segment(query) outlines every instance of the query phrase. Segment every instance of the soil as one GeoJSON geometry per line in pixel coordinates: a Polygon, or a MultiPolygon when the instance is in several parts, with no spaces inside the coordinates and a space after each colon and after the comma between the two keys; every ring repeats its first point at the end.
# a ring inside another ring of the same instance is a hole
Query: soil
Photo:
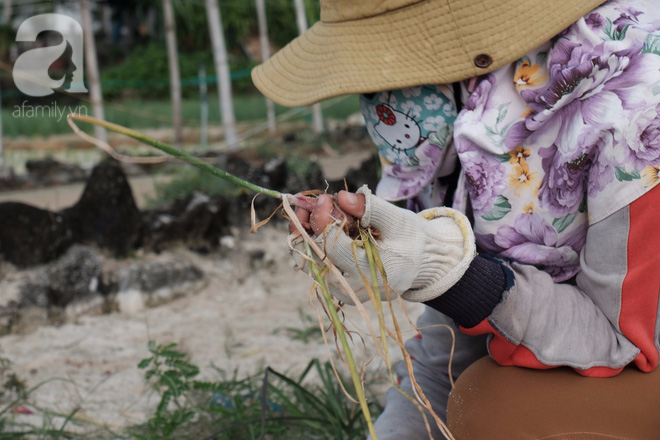
{"type": "MultiPolygon", "coordinates": [[[[141,359],[148,357],[147,344],[150,339],[163,344],[174,342],[202,369],[202,374],[210,380],[220,380],[212,365],[228,372],[237,370],[240,377],[258,373],[267,365],[281,372],[299,373],[312,358],[328,359],[335,347],[329,351],[319,337],[309,342],[297,341],[285,327],[304,329],[312,325],[301,318],[301,314],[316,317],[316,313],[309,301],[311,281],[304,273],[292,269],[293,264],[286,253],[286,235],[282,224],[263,227],[257,234],[241,233],[234,253],[227,257],[201,256],[182,249],[173,250],[182,258],[191,259],[206,272],[209,282],[202,290],[164,305],[130,315],[117,313],[108,315],[82,317],[75,322],[55,327],[42,327],[27,335],[10,335],[1,338],[2,354],[13,362],[13,370],[31,386],[52,378],[60,378],[39,387],[30,398],[37,405],[66,415],[78,406],[77,420],[91,422],[90,429],[99,424],[116,429],[144,421],[152,414],[158,398],[150,392],[137,365],[141,359]],[[249,258],[257,250],[264,251],[263,258],[256,263],[249,258]]],[[[371,380],[381,396],[387,387],[386,370],[382,361],[377,359],[369,366],[371,380]]],[[[349,317],[354,323],[364,323],[353,307],[347,307],[349,317]]],[[[421,312],[418,304],[409,304],[407,308],[413,319],[421,312]]],[[[22,416],[25,420],[40,425],[39,414],[22,416]]],[[[363,350],[359,344],[353,348],[357,352],[363,350]]],[[[368,335],[362,324],[360,334],[368,335]]],[[[399,321],[405,321],[406,317],[399,313],[399,321]]]]}
{"type": "MultiPolygon", "coordinates": [[[[333,357],[334,345],[328,350],[320,337],[307,342],[296,339],[285,327],[307,329],[311,323],[300,316],[307,315],[316,319],[316,312],[310,304],[311,280],[303,273],[295,270],[286,248],[286,223],[268,224],[253,235],[247,229],[234,231],[234,237],[226,239],[218,253],[200,256],[185,249],[174,249],[167,251],[193,262],[205,272],[208,282],[201,290],[163,305],[129,314],[113,314],[83,317],[74,322],[55,327],[42,327],[28,335],[10,335],[0,338],[1,355],[12,361],[14,372],[30,386],[50,380],[31,394],[32,410],[36,405],[65,415],[79,407],[74,419],[84,422],[79,429],[91,430],[100,424],[116,429],[145,421],[153,413],[158,399],[145,384],[142,371],[137,368],[139,361],[148,356],[147,344],[151,339],[161,344],[175,342],[202,371],[202,375],[210,380],[219,380],[213,366],[229,372],[238,371],[239,378],[258,373],[268,366],[285,373],[299,373],[313,357],[323,360],[333,357]]],[[[42,190],[26,191],[11,196],[12,200],[20,200],[50,209],[58,209],[74,202],[82,188],[76,184],[42,190]]],[[[369,380],[381,398],[387,388],[387,374],[382,360],[376,359],[369,366],[369,380]]],[[[139,205],[153,192],[153,181],[146,178],[132,178],[131,183],[139,205]]],[[[347,157],[342,161],[333,159],[331,172],[341,175],[345,167],[356,162],[355,157],[347,157]]],[[[363,320],[353,307],[347,307],[349,322],[357,323],[362,335],[367,335],[363,320]]],[[[39,411],[31,415],[20,415],[24,421],[40,426],[43,422],[39,411]]],[[[414,321],[424,306],[407,303],[407,310],[414,321]]],[[[406,321],[397,302],[395,306],[400,323],[406,321]]],[[[411,326],[407,323],[403,328],[411,335],[411,326]]],[[[359,342],[354,348],[357,353],[363,349],[359,342]]],[[[375,313],[371,319],[377,329],[375,313]]],[[[57,427],[63,418],[53,421],[57,427]]]]}

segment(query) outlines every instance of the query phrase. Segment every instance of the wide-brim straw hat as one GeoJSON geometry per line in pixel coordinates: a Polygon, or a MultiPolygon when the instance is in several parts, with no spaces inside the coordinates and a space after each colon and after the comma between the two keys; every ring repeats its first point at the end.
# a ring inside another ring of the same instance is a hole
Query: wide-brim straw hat
{"type": "Polygon", "coordinates": [[[451,83],[490,72],[516,60],[553,37],[605,0],[321,0],[321,20],[266,61],[252,71],[252,80],[262,93],[279,104],[292,107],[308,105],[338,95],[375,92],[425,84],[451,83]]]}

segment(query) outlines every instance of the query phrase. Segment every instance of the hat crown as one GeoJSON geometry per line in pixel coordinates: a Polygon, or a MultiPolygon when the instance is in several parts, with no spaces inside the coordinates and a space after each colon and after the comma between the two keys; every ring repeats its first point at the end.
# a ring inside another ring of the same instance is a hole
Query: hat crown
{"type": "Polygon", "coordinates": [[[362,19],[375,16],[397,9],[403,8],[427,0],[321,0],[321,21],[326,23],[339,22],[362,19]]]}

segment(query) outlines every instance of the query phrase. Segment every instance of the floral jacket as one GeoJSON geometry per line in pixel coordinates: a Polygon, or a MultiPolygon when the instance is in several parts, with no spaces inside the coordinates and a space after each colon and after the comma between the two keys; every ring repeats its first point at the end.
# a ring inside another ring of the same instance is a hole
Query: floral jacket
{"type": "MultiPolygon", "coordinates": [[[[378,130],[379,108],[362,99],[368,128],[380,149],[384,175],[376,193],[389,200],[411,199],[410,207],[421,209],[448,202],[438,178],[453,170],[456,154],[462,167],[460,184],[453,204],[458,210],[473,210],[475,231],[480,249],[542,267],[558,282],[571,278],[579,271],[579,254],[584,244],[588,226],[601,220],[636,199],[660,181],[660,12],[648,2],[634,3],[649,6],[643,10],[628,6],[629,2],[613,1],[594,11],[551,41],[529,53],[514,64],[481,78],[471,94],[463,87],[465,106],[457,117],[456,101],[449,86],[436,86],[436,94],[424,93],[425,86],[402,90],[397,106],[417,121],[425,141],[403,154],[385,142],[386,136],[378,130]],[[409,98],[425,94],[420,106],[409,98]],[[531,229],[539,231],[532,236],[524,232],[531,229]]],[[[370,101],[393,103],[393,97],[381,94],[370,101]]]]}
{"type": "MultiPolygon", "coordinates": [[[[460,283],[435,300],[421,318],[422,338],[414,338],[406,344],[423,379],[441,412],[450,386],[445,373],[451,339],[432,325],[454,321],[460,328],[452,370],[457,373],[484,354],[484,344],[497,363],[545,369],[566,364],[585,376],[613,376],[630,363],[647,372],[655,369],[660,359],[660,252],[660,229],[657,222],[660,205],[660,7],[652,0],[609,0],[550,41],[513,63],[485,76],[461,83],[458,97],[450,86],[425,86],[361,97],[362,112],[382,158],[383,176],[376,193],[389,200],[406,200],[413,210],[449,203],[472,217],[479,255],[460,283]],[[421,141],[410,145],[390,141],[379,120],[391,109],[416,119],[421,141]],[[460,166],[460,174],[453,200],[445,200],[446,178],[460,166]]],[[[398,393],[389,392],[386,412],[376,425],[380,438],[423,438],[423,422],[419,437],[404,431],[415,424],[401,422],[418,417],[398,393]]],[[[405,370],[401,369],[404,389],[410,387],[405,370]]]]}

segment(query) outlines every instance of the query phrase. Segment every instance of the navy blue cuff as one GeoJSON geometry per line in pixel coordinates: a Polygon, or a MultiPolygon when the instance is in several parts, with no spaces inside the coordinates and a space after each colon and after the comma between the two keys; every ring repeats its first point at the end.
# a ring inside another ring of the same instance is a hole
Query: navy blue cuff
{"type": "Polygon", "coordinates": [[[483,255],[479,255],[471,263],[468,269],[460,280],[446,292],[440,296],[424,303],[429,306],[452,318],[457,324],[465,328],[470,328],[477,325],[491,314],[492,310],[499,304],[505,291],[513,284],[513,276],[508,277],[506,268],[495,260],[483,255]]]}

